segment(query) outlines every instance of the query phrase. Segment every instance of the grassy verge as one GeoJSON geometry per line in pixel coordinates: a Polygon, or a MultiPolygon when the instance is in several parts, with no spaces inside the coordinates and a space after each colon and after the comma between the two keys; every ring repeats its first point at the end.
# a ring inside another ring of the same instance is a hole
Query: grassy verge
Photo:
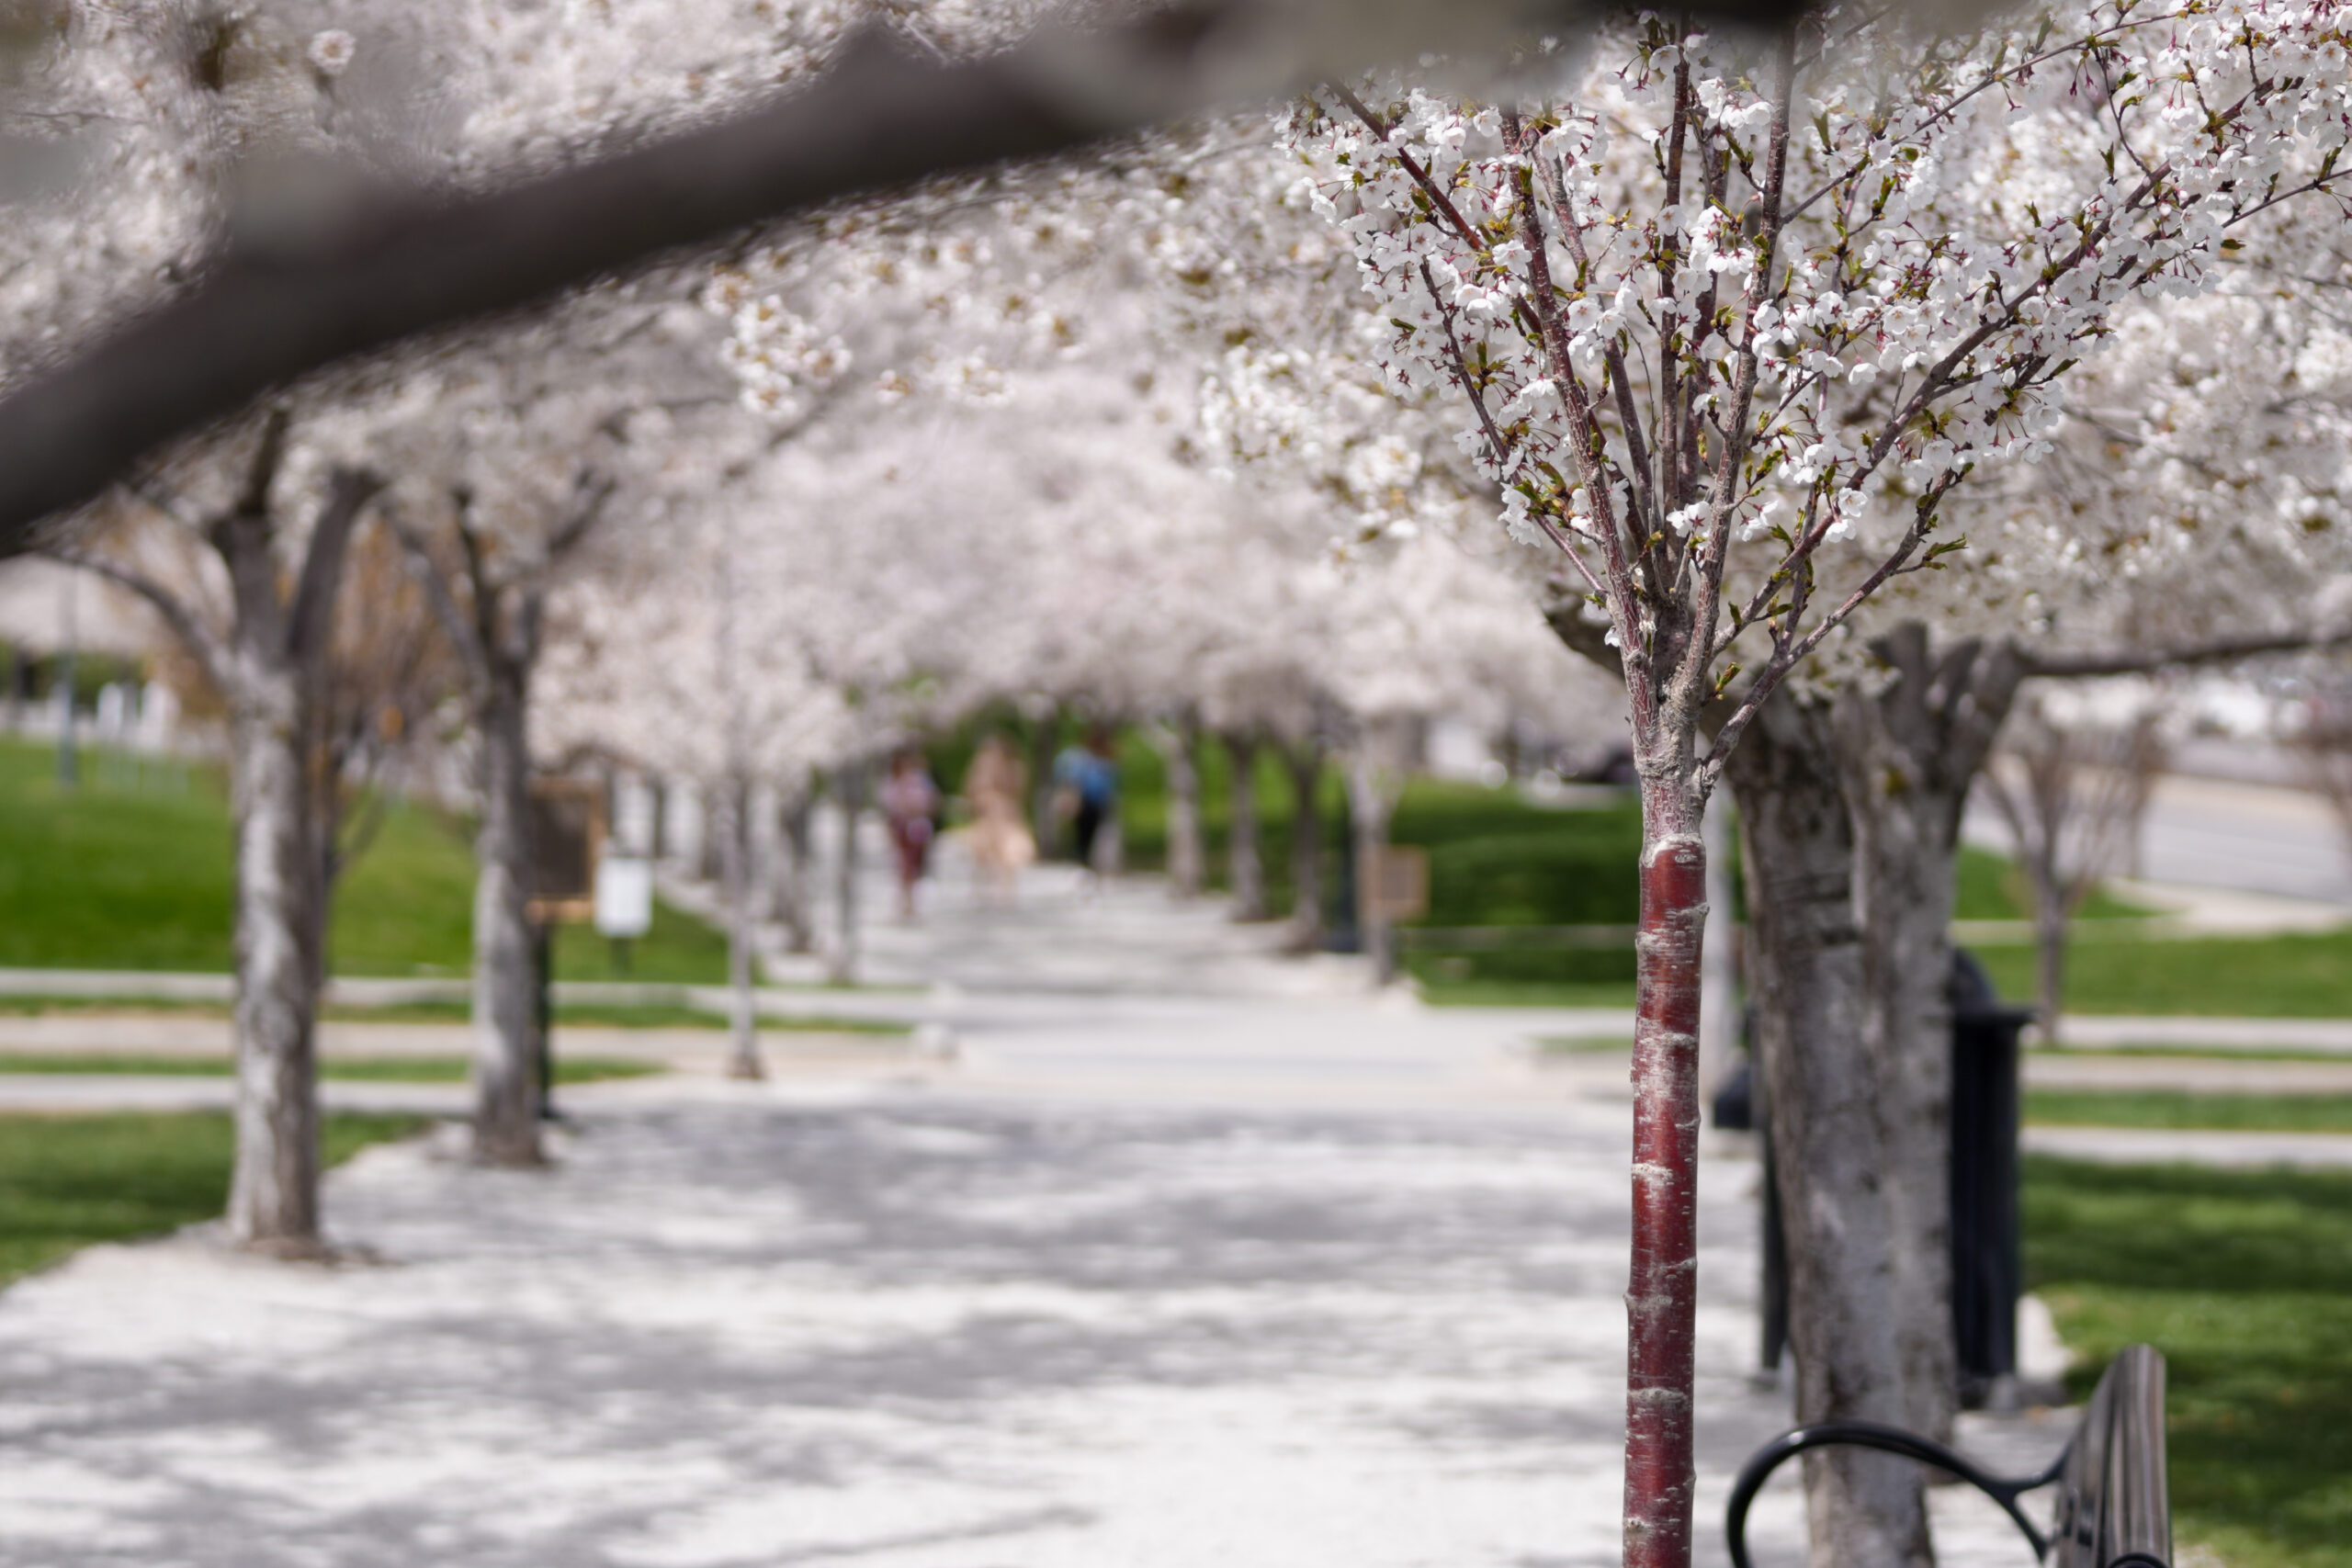
{"type": "MultiPolygon", "coordinates": [[[[220,1214],[229,1181],[233,1137],[230,1118],[220,1113],[122,1114],[0,1117],[0,1286],[91,1244],[147,1236],[220,1214]]],[[[416,1117],[334,1114],[322,1124],[322,1151],[329,1165],[339,1163],[370,1144],[408,1136],[425,1124],[416,1117]]]]}
{"type": "MultiPolygon", "coordinates": [[[[557,1025],[628,1029],[696,1029],[722,1031],[731,1027],[725,1015],[692,1007],[575,1003],[559,1005],[553,1012],[557,1025]]],[[[762,1032],[822,1032],[899,1036],[910,1033],[913,1026],[895,1021],[808,1014],[761,1013],[758,1022],[762,1032]]],[[[374,1008],[330,1008],[326,1015],[330,1020],[378,1022],[457,1023],[466,1021],[470,1012],[466,1003],[424,1001],[374,1008]]]]}
{"type": "MultiPolygon", "coordinates": [[[[2070,948],[2066,997],[2068,1010],[2098,1014],[2272,1017],[2352,1017],[2352,928],[2335,931],[2283,933],[2259,937],[2079,942],[2070,948]]],[[[2024,946],[1989,945],[1975,949],[1996,984],[2006,996],[2030,997],[2034,989],[2032,949],[2024,946]]]]}
{"type": "Polygon", "coordinates": [[[2311,1048],[2277,1047],[2248,1049],[2191,1043],[2124,1043],[2113,1045],[2088,1046],[2028,1047],[2028,1057],[2055,1061],[2090,1059],[2168,1059],[2225,1064],[2274,1062],[2338,1064],[2352,1066],[2352,1052],[2311,1048]]]}
{"type": "MultiPolygon", "coordinates": [[[[0,996],[0,1016],[43,1016],[55,1014],[163,1015],[228,1018],[232,1010],[226,1002],[164,997],[26,996],[0,996]]],[[[558,1005],[554,1012],[556,1024],[623,1029],[728,1029],[728,1020],[717,1012],[684,1006],[576,1003],[558,1005]]],[[[426,1000],[378,1006],[328,1006],[322,1015],[329,1021],[388,1023],[462,1023],[469,1018],[469,1003],[426,1000]]],[[[759,1021],[763,1031],[902,1035],[911,1032],[911,1025],[893,1021],[808,1014],[764,1013],[759,1021]]]]}
{"type": "MultiPolygon", "coordinates": [[[[228,1077],[233,1065],[224,1056],[149,1054],[0,1052],[0,1075],[82,1076],[228,1077]]],[[[324,1057],[321,1058],[320,1074],[323,1079],[420,1083],[460,1083],[469,1080],[469,1064],[461,1057],[324,1057]]],[[[665,1070],[660,1064],[594,1057],[559,1057],[554,1065],[558,1083],[582,1083],[650,1076],[665,1070]]]]}
{"type": "MultiPolygon", "coordinates": [[[[0,921],[0,966],[226,972],[233,966],[232,835],[223,781],[209,769],[158,770],[142,783],[91,765],[75,791],[60,789],[50,748],[0,741],[0,908],[39,911],[39,918],[0,921]]],[[[339,887],[330,934],[333,972],[358,976],[465,975],[469,969],[474,869],[465,823],[420,807],[399,807],[339,887]]],[[[725,977],[725,944],[718,933],[667,906],[657,906],[651,931],[631,946],[626,969],[612,946],[586,928],[562,928],[556,936],[557,977],[717,983],[725,977]]]]}
{"type": "Polygon", "coordinates": [[[1408,962],[1408,968],[1420,983],[1422,999],[1434,1006],[1462,1007],[1632,1009],[1635,999],[1633,981],[1558,981],[1487,978],[1475,974],[1464,977],[1417,958],[1408,962]]]}
{"type": "Polygon", "coordinates": [[[2079,1354],[2074,1391],[2080,1397],[2116,1352],[2135,1340],[2153,1343],[2168,1358],[2170,1475],[2178,1540],[2211,1551],[2233,1568],[2352,1568],[2352,1174],[2102,1167],[2036,1158],[2028,1160],[2024,1195],[2029,1281],[2052,1307],[2062,1337],[2079,1354]]]}
{"type": "Polygon", "coordinates": [[[2098,1126],[2165,1130],[2215,1130],[2243,1132],[2352,1134],[2352,1096],[2322,1094],[2198,1093],[2155,1090],[2087,1090],[2029,1089],[2024,1097],[2024,1116],[2029,1122],[2053,1125],[2098,1126]]]}

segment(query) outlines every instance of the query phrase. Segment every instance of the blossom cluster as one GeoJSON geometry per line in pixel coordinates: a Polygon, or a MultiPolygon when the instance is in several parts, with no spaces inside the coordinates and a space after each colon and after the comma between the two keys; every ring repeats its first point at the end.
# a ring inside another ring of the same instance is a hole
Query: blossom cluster
{"type": "Polygon", "coordinates": [[[2047,455],[2064,409],[2058,378],[2096,349],[2127,300],[2191,295],[2211,287],[2252,220],[2292,198],[2334,202],[2348,124],[2346,12],[2335,0],[2102,0],[2010,20],[1956,43],[1923,39],[1883,20],[1826,12],[1778,60],[1648,18],[1611,30],[1587,51],[1528,62],[1549,89],[1508,110],[1386,78],[1300,102],[1280,123],[1303,197],[1347,234],[1387,335],[1380,371],[1402,393],[1450,392],[1461,446],[1501,490],[1513,535],[1588,547],[1613,530],[1627,554],[1726,551],[1738,539],[1770,536],[1798,558],[1888,513],[1910,522],[1977,466],[2047,455]]]}

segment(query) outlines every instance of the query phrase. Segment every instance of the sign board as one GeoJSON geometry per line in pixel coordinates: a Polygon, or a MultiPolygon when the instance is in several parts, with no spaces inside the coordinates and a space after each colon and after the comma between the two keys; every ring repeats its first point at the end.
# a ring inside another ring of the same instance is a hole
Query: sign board
{"type": "Polygon", "coordinates": [[[602,935],[617,941],[646,936],[651,923],[653,902],[653,869],[650,862],[642,858],[613,856],[602,859],[596,868],[594,889],[594,929],[602,935]]]}
{"type": "Polygon", "coordinates": [[[605,833],[604,789],[594,782],[551,778],[534,780],[530,792],[529,834],[532,861],[530,908],[533,919],[545,922],[578,922],[589,920],[594,913],[597,865],[602,857],[605,833]]]}
{"type": "Polygon", "coordinates": [[[1428,851],[1418,846],[1382,846],[1374,852],[1369,869],[1369,896],[1373,913],[1392,921],[1415,919],[1428,913],[1430,876],[1428,851]]]}

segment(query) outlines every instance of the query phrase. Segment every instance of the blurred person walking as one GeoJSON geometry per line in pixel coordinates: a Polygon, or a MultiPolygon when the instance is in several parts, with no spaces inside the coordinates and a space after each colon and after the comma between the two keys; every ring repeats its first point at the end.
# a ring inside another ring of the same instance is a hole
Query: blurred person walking
{"type": "Polygon", "coordinates": [[[1119,772],[1109,730],[1099,724],[1091,731],[1084,746],[1069,748],[1056,762],[1057,782],[1072,820],[1075,857],[1091,876],[1101,874],[1098,861],[1104,829],[1114,823],[1118,805],[1119,772]]]}
{"type": "Polygon", "coordinates": [[[926,870],[930,848],[935,834],[940,794],[920,754],[910,748],[895,755],[879,795],[896,855],[901,919],[910,921],[916,918],[916,888],[926,870]]]}
{"type": "Polygon", "coordinates": [[[971,831],[972,853],[989,892],[1006,905],[1012,902],[1020,872],[1035,860],[1038,848],[1026,822],[1026,771],[1001,736],[991,734],[983,741],[966,775],[964,792],[974,817],[971,831]]]}

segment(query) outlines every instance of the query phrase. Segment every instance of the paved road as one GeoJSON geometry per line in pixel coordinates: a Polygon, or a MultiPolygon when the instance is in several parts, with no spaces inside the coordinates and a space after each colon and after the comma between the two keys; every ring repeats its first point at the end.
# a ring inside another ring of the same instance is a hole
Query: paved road
{"type": "MultiPolygon", "coordinates": [[[[2343,829],[2322,801],[2308,792],[2278,784],[2176,775],[2161,780],[2149,810],[2137,874],[2154,883],[2233,890],[2329,905],[2352,913],[2352,852],[2347,852],[2343,829]]],[[[1967,824],[1970,838],[1998,847],[2008,843],[2006,827],[1981,801],[1972,806],[1967,824]]]]}

